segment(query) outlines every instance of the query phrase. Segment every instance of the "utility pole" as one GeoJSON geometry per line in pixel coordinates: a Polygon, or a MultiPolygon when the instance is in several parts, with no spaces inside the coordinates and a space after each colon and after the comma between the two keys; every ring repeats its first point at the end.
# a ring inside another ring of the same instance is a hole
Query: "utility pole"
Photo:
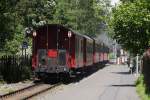
{"type": "Polygon", "coordinates": [[[136,73],[138,76],[138,69],[139,71],[138,66],[138,60],[139,58],[137,53],[136,60],[136,73]]]}
{"type": "Polygon", "coordinates": [[[113,48],[113,54],[114,56],[115,62],[117,65],[117,50],[116,45],[116,41],[114,41],[113,48]]]}

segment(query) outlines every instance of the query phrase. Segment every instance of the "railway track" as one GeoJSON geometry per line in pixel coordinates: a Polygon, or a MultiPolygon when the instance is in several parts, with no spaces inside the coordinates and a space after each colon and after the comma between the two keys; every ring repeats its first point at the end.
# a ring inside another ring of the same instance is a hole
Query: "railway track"
{"type": "Polygon", "coordinates": [[[33,97],[43,93],[60,85],[62,84],[60,83],[59,83],[52,85],[48,84],[38,83],[39,84],[35,84],[31,86],[18,90],[4,95],[0,96],[0,100],[24,100],[31,99],[33,97]]]}

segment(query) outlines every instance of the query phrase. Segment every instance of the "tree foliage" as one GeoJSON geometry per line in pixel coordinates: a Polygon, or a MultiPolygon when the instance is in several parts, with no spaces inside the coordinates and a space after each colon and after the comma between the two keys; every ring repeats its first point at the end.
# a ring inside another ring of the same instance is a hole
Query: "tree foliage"
{"type": "Polygon", "coordinates": [[[90,36],[96,36],[97,32],[99,34],[101,30],[100,31],[100,26],[103,22],[104,24],[107,22],[105,22],[108,16],[109,9],[108,9],[110,1],[111,0],[1,0],[0,3],[0,23],[1,21],[0,28],[0,52],[4,51],[6,53],[13,53],[13,54],[18,52],[20,48],[19,47],[24,39],[23,35],[25,27],[37,27],[44,23],[55,23],[61,24],[70,28],[80,33],[86,34],[90,36]]]}
{"type": "Polygon", "coordinates": [[[147,0],[135,0],[132,2],[126,2],[118,6],[114,11],[113,15],[112,26],[114,30],[114,37],[121,45],[132,53],[134,54],[141,53],[142,53],[144,49],[145,49],[149,46],[150,46],[150,11],[149,1],[147,0]]]}

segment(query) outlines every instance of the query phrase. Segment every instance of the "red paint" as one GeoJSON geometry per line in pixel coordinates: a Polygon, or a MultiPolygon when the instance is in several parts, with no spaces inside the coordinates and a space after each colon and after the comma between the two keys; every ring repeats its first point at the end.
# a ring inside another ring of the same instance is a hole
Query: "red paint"
{"type": "Polygon", "coordinates": [[[58,51],[54,49],[50,50],[48,50],[48,57],[52,58],[56,58],[58,55],[58,51]]]}
{"type": "Polygon", "coordinates": [[[74,67],[75,65],[75,59],[73,58],[71,58],[71,66],[74,67]]]}
{"type": "Polygon", "coordinates": [[[32,69],[34,70],[36,67],[36,57],[37,56],[33,55],[32,60],[32,69]]]}
{"type": "Polygon", "coordinates": [[[108,60],[108,54],[106,53],[104,53],[104,60],[108,60]]]}
{"type": "Polygon", "coordinates": [[[102,52],[100,54],[100,61],[104,61],[104,56],[102,52]]]}
{"type": "Polygon", "coordinates": [[[75,68],[76,63],[74,58],[70,55],[68,54],[70,53],[66,53],[66,57],[67,61],[66,59],[67,62],[66,62],[69,68],[75,68]]]}

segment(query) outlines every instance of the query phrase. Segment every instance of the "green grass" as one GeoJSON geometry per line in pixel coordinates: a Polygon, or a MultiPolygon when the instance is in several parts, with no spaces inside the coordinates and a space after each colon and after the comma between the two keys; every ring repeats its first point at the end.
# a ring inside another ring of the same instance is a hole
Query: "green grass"
{"type": "Polygon", "coordinates": [[[141,75],[136,82],[136,90],[139,95],[141,99],[142,100],[150,100],[150,95],[146,94],[145,91],[145,86],[143,82],[143,75],[141,75]]]}

